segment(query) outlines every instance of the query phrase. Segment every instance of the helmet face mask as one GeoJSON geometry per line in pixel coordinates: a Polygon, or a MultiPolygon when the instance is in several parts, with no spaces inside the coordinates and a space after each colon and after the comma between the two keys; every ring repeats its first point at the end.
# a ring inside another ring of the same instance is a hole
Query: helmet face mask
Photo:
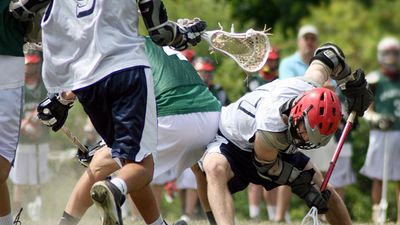
{"type": "Polygon", "coordinates": [[[301,149],[314,149],[326,145],[337,129],[341,120],[341,107],[339,99],[335,93],[325,88],[316,88],[306,92],[295,100],[289,116],[289,130],[292,137],[292,144],[301,149]],[[301,132],[306,132],[307,135],[305,139],[301,132]]]}

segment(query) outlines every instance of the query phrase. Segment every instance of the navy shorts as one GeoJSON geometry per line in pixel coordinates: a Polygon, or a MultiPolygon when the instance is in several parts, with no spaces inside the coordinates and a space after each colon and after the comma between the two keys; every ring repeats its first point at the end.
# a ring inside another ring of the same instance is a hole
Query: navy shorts
{"type": "MultiPolygon", "coordinates": [[[[222,154],[226,157],[235,176],[228,181],[228,185],[229,189],[232,194],[240,191],[245,189],[250,183],[261,185],[267,190],[275,189],[273,188],[280,186],[279,184],[269,181],[263,178],[258,175],[257,170],[253,163],[253,153],[242,150],[231,142],[229,140],[227,144],[223,143],[219,146],[220,152],[222,154]]],[[[293,154],[287,154],[279,153],[282,160],[289,163],[302,171],[307,164],[309,160],[307,156],[300,152],[297,152],[293,154]]]]}
{"type": "Polygon", "coordinates": [[[156,151],[157,137],[157,129],[156,110],[152,77],[149,69],[145,67],[134,67],[114,72],[101,80],[89,86],[74,91],[98,133],[104,140],[108,146],[112,148],[112,156],[123,159],[132,160],[136,162],[142,161],[144,157],[156,151]]]}

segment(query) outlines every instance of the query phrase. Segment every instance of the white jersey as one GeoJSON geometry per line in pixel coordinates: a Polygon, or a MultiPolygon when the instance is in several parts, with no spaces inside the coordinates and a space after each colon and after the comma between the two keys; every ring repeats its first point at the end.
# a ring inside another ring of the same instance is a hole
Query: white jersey
{"type": "Polygon", "coordinates": [[[53,0],[42,20],[44,57],[43,68],[43,77],[46,87],[49,92],[57,92],[69,90],[75,90],[90,85],[115,71],[139,65],[149,66],[147,59],[144,53],[144,38],[138,35],[138,10],[136,0],[121,0],[117,1],[105,0],[53,0]]]}
{"type": "Polygon", "coordinates": [[[221,109],[221,117],[219,125],[219,129],[224,136],[233,143],[245,151],[252,151],[254,148],[254,138],[257,130],[262,130],[272,132],[286,132],[289,126],[283,121],[281,116],[280,107],[289,100],[294,98],[306,91],[318,86],[311,82],[306,81],[305,78],[290,78],[283,80],[276,80],[261,86],[255,90],[245,95],[235,102],[221,109]]]}

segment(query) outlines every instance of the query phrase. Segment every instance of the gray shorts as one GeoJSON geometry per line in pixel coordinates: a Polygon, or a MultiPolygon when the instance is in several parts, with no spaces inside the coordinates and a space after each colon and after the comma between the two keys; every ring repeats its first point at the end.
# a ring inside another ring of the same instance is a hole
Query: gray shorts
{"type": "Polygon", "coordinates": [[[21,113],[23,102],[23,90],[22,86],[17,88],[6,89],[0,90],[0,105],[1,103],[0,112],[0,156],[6,159],[11,163],[14,161],[15,155],[19,138],[19,133],[21,117],[21,113]]]}

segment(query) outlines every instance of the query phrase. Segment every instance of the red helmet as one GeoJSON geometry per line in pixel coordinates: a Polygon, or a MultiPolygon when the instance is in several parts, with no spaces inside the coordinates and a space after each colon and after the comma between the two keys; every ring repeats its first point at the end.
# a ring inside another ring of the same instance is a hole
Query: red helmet
{"type": "Polygon", "coordinates": [[[191,63],[192,63],[194,56],[195,58],[196,53],[195,51],[190,49],[187,49],[180,52],[187,58],[187,60],[191,63]]]}
{"type": "Polygon", "coordinates": [[[213,72],[215,69],[215,67],[211,59],[207,57],[196,57],[193,61],[193,65],[196,70],[198,71],[202,71],[213,72]]]}
{"type": "Polygon", "coordinates": [[[276,60],[280,58],[279,51],[277,48],[271,48],[271,51],[269,53],[268,60],[276,60]]]}
{"type": "Polygon", "coordinates": [[[326,145],[329,141],[331,137],[337,130],[342,118],[341,107],[340,101],[337,95],[331,90],[324,88],[316,88],[306,92],[295,100],[294,104],[290,112],[289,119],[289,128],[293,138],[293,143],[298,147],[304,149],[311,149],[326,145]],[[309,140],[305,141],[299,136],[297,129],[301,121],[303,121],[309,140]]]}

